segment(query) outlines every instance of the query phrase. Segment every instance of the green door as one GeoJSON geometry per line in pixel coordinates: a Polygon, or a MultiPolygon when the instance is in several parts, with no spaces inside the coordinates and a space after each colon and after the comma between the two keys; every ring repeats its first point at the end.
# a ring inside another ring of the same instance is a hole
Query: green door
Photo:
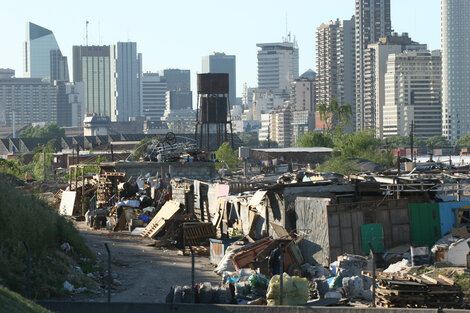
{"type": "Polygon", "coordinates": [[[382,225],[383,224],[378,223],[374,224],[369,224],[361,225],[362,249],[362,250],[366,255],[370,253],[370,249],[368,243],[371,242],[372,246],[376,253],[384,252],[384,237],[382,225]]]}
{"type": "Polygon", "coordinates": [[[427,246],[431,247],[441,237],[439,207],[438,203],[420,203],[418,204],[409,204],[410,224],[411,230],[412,244],[415,246],[427,246]]]}

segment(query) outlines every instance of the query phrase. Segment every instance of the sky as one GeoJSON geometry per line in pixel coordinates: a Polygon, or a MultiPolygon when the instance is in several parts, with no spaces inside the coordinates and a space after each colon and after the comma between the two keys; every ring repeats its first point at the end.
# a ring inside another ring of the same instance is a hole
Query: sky
{"type": "MultiPolygon", "coordinates": [[[[201,71],[201,57],[218,51],[237,56],[237,96],[240,96],[245,83],[250,87],[257,87],[257,43],[280,42],[289,31],[299,45],[300,74],[311,68],[315,71],[315,29],[324,22],[337,19],[350,19],[354,13],[354,0],[294,0],[290,1],[268,0],[238,0],[234,1],[218,0],[82,0],[78,1],[36,0],[17,0],[2,2],[2,17],[0,21],[0,68],[13,68],[16,72],[16,77],[23,77],[22,44],[25,39],[25,22],[32,22],[53,31],[62,53],[68,57],[70,74],[72,75],[72,45],[85,45],[85,24],[88,19],[88,45],[105,45],[114,44],[118,41],[136,41],[138,52],[143,53],[143,72],[156,71],[168,68],[191,69],[191,89],[195,92],[196,74],[201,71]]],[[[392,28],[398,33],[407,32],[414,41],[428,44],[428,49],[440,49],[440,0],[391,0],[391,10],[392,28]]]]}

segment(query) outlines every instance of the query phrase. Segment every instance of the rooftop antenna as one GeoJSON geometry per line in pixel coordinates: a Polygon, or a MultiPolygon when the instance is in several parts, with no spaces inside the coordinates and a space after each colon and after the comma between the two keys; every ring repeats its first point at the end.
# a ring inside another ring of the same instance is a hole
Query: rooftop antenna
{"type": "Polygon", "coordinates": [[[98,20],[98,26],[99,40],[99,45],[101,45],[101,33],[100,24],[100,20],[98,20]]]}
{"type": "Polygon", "coordinates": [[[86,24],[86,46],[88,46],[88,26],[89,22],[87,19],[86,24]]]}
{"type": "Polygon", "coordinates": [[[286,34],[285,32],[286,36],[287,39],[288,35],[288,18],[287,13],[286,11],[285,18],[285,25],[286,23],[285,27],[287,28],[285,28],[286,34]]]}

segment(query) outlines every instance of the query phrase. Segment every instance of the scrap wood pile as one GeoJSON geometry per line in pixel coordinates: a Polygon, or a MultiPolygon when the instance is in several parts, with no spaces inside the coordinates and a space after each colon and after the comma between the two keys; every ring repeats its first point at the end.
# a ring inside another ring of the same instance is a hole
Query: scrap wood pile
{"type": "Polygon", "coordinates": [[[376,302],[376,306],[391,308],[389,307],[432,308],[459,308],[462,306],[463,298],[461,287],[452,280],[444,276],[440,275],[433,277],[424,274],[419,276],[403,275],[392,275],[383,273],[379,273],[377,277],[376,302]]]}
{"type": "MultiPolygon", "coordinates": [[[[189,245],[193,246],[208,245],[209,239],[215,237],[216,233],[216,230],[212,223],[204,223],[197,220],[193,214],[183,214],[184,212],[180,203],[169,199],[163,206],[145,228],[141,234],[142,237],[146,237],[154,239],[159,235],[163,245],[174,245],[179,248],[184,248],[189,245]]],[[[198,248],[197,250],[203,250],[205,249],[198,248]]]]}

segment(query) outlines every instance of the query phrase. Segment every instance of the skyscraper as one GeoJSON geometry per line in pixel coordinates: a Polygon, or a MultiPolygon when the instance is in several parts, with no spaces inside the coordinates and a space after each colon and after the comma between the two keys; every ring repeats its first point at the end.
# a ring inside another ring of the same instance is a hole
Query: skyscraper
{"type": "Polygon", "coordinates": [[[172,69],[166,69],[160,72],[160,76],[163,76],[167,82],[168,90],[172,91],[176,90],[183,91],[190,91],[190,70],[172,69]]]}
{"type": "Polygon", "coordinates": [[[26,23],[26,24],[26,40],[23,45],[24,77],[31,78],[48,78],[52,81],[56,80],[69,81],[67,57],[63,56],[52,31],[30,22],[26,23]]]}
{"type": "Polygon", "coordinates": [[[140,85],[142,73],[142,55],[137,53],[137,44],[134,42],[119,42],[115,45],[112,45],[110,49],[111,69],[111,121],[129,121],[130,118],[134,118],[142,115],[140,89],[140,85]]]}
{"type": "Polygon", "coordinates": [[[211,55],[202,57],[202,73],[225,73],[229,74],[229,101],[232,106],[236,104],[236,55],[226,55],[225,53],[215,52],[211,55]]]}
{"type": "Polygon", "coordinates": [[[392,54],[388,56],[387,66],[385,77],[385,103],[383,107],[383,137],[398,136],[409,136],[411,129],[411,124],[414,123],[414,136],[421,138],[429,138],[441,135],[441,116],[442,112],[441,99],[441,52],[437,50],[431,52],[426,50],[414,51],[408,51],[392,54]]]}
{"type": "Polygon", "coordinates": [[[299,52],[297,44],[295,41],[286,40],[286,41],[279,43],[261,43],[256,46],[260,48],[257,55],[258,63],[258,89],[277,90],[289,93],[290,83],[299,76],[299,52]]]}
{"type": "Polygon", "coordinates": [[[166,101],[167,83],[165,79],[157,73],[144,73],[142,77],[142,82],[141,84],[142,88],[141,92],[143,112],[143,116],[147,119],[153,121],[159,121],[163,117],[166,105],[166,101]]]}
{"type": "Polygon", "coordinates": [[[111,69],[110,46],[73,46],[73,77],[75,82],[84,82],[84,101],[85,105],[84,114],[96,114],[111,117],[112,112],[111,103],[111,69]]]}
{"type": "Polygon", "coordinates": [[[328,104],[331,99],[336,98],[339,104],[349,104],[354,108],[355,80],[355,60],[354,23],[354,16],[351,20],[333,21],[321,25],[317,29],[316,37],[317,65],[317,85],[316,104],[328,104]]]}
{"type": "Polygon", "coordinates": [[[450,141],[454,143],[461,137],[470,132],[470,80],[469,76],[470,70],[470,0],[441,0],[441,20],[442,66],[443,109],[443,135],[447,137],[450,141]]]}
{"type": "Polygon", "coordinates": [[[407,33],[403,33],[401,37],[394,33],[392,35],[379,39],[379,43],[369,44],[367,48],[363,51],[364,59],[363,71],[364,75],[362,88],[363,108],[362,107],[363,117],[362,121],[364,129],[369,129],[373,131],[378,139],[383,137],[383,108],[385,101],[385,76],[387,65],[388,55],[395,53],[400,53],[407,50],[426,50],[428,46],[413,41],[409,38],[407,33]]]}
{"type": "Polygon", "coordinates": [[[381,37],[385,37],[391,34],[390,0],[355,0],[355,25],[356,59],[356,130],[360,131],[365,129],[364,120],[364,51],[369,44],[377,42],[381,37]]]}

